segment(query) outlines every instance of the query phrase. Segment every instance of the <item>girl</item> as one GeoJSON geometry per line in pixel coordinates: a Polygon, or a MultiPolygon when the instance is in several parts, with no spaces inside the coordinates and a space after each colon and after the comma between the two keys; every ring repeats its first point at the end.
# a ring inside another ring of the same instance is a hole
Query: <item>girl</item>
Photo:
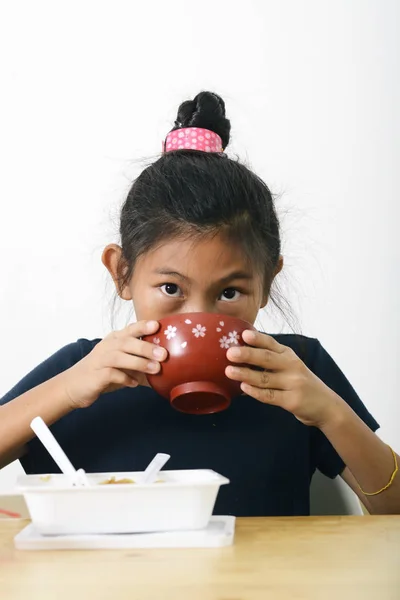
{"type": "Polygon", "coordinates": [[[400,478],[396,476],[398,456],[374,434],[378,426],[337,366],[317,340],[295,335],[268,335],[247,331],[242,335],[248,347],[228,349],[227,377],[241,382],[243,395],[235,399],[228,410],[214,415],[194,416],[176,412],[147,385],[146,374],[158,372],[167,356],[166,350],[139,339],[145,334],[155,334],[159,328],[158,319],[170,314],[201,311],[223,313],[254,322],[259,310],[272,300],[271,284],[282,267],[279,226],[271,194],[266,184],[242,164],[232,160],[223,153],[229,142],[230,128],[222,98],[206,91],[180,106],[174,129],[167,135],[163,155],[136,179],[122,208],[120,224],[121,245],[107,245],[101,257],[122,299],[132,303],[139,321],[100,340],[81,339],[65,347],[33,370],[0,401],[0,458],[2,466],[19,457],[27,473],[54,472],[56,466],[36,438],[32,439],[30,420],[41,414],[75,465],[89,472],[142,470],[158,450],[171,454],[170,469],[211,468],[230,478],[231,484],[222,488],[214,512],[242,516],[309,515],[309,484],[316,469],[333,478],[340,474],[372,513],[400,513],[400,478]]]}

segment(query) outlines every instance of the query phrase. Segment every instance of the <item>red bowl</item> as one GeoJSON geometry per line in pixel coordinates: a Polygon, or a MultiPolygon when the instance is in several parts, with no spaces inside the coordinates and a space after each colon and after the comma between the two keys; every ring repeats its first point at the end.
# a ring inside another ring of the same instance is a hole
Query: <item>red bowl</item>
{"type": "Polygon", "coordinates": [[[241,393],[240,383],[233,381],[226,377],[225,370],[230,363],[226,356],[228,348],[235,346],[243,346],[242,334],[245,329],[255,330],[251,324],[238,318],[210,313],[188,313],[173,315],[160,320],[160,328],[157,334],[143,337],[144,340],[157,344],[167,349],[169,354],[168,359],[161,364],[161,370],[158,374],[146,376],[150,385],[159,394],[169,400],[172,406],[179,411],[192,414],[211,414],[228,408],[233,397],[241,393]]]}

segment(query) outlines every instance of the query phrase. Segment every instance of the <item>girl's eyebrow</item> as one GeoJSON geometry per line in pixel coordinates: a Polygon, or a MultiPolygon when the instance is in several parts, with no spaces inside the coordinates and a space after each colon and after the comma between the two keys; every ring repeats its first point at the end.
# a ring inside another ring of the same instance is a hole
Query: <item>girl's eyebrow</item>
{"type": "Polygon", "coordinates": [[[221,284],[221,285],[225,285],[230,282],[236,280],[244,280],[249,281],[253,279],[253,275],[251,273],[243,271],[235,271],[223,278],[222,278],[217,282],[221,284]]]}
{"type": "Polygon", "coordinates": [[[190,279],[186,276],[170,268],[166,267],[164,268],[160,268],[155,270],[154,273],[159,275],[175,277],[182,280],[186,281],[190,281],[190,279]]]}
{"type": "MultiPolygon", "coordinates": [[[[251,273],[243,271],[235,271],[217,281],[218,284],[225,285],[231,281],[236,280],[246,280],[248,281],[253,279],[253,275],[251,273]]],[[[190,278],[176,271],[171,268],[166,267],[164,268],[155,269],[154,273],[159,275],[175,277],[184,281],[190,282],[190,278]]]]}

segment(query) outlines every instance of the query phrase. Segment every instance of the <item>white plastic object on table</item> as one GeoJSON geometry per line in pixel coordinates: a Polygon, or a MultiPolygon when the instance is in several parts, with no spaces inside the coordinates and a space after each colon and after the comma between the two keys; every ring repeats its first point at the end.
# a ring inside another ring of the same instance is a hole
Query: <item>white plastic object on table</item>
{"type": "Polygon", "coordinates": [[[52,475],[48,478],[38,475],[20,475],[17,480],[17,486],[24,496],[35,530],[43,535],[136,533],[203,529],[208,525],[220,487],[229,483],[228,479],[210,470],[182,470],[178,471],[162,471],[162,483],[140,484],[141,472],[86,474],[91,485],[87,487],[72,487],[68,477],[60,474],[52,475]],[[110,479],[129,478],[138,483],[99,485],[110,479]]]}
{"type": "Polygon", "coordinates": [[[145,470],[140,478],[140,484],[148,484],[152,483],[156,480],[158,476],[160,471],[170,458],[170,455],[162,453],[158,453],[149,464],[145,470]]]}
{"type": "Polygon", "coordinates": [[[32,420],[30,427],[44,446],[60,469],[70,480],[70,485],[81,486],[90,486],[90,483],[83,469],[76,470],[56,439],[42,418],[38,416],[32,420]]]}
{"type": "Polygon", "coordinates": [[[87,534],[79,535],[65,535],[45,536],[38,533],[33,524],[29,524],[14,537],[14,545],[19,550],[54,550],[77,549],[81,550],[151,548],[213,548],[229,546],[233,544],[235,531],[235,516],[212,516],[206,528],[200,530],[172,531],[149,533],[116,534],[94,535],[87,534]]]}

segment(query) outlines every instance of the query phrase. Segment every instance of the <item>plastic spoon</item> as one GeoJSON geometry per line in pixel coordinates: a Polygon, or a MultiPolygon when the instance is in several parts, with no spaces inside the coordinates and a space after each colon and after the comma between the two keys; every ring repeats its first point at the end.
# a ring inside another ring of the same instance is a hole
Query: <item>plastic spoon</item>
{"type": "Polygon", "coordinates": [[[29,425],[49,453],[64,475],[66,475],[71,481],[73,485],[90,486],[90,483],[84,470],[82,469],[76,470],[63,450],[41,417],[35,417],[29,425]]]}
{"type": "Polygon", "coordinates": [[[170,455],[161,453],[158,453],[150,463],[143,473],[140,479],[140,484],[149,484],[154,482],[158,476],[159,472],[170,458],[170,455]]]}

